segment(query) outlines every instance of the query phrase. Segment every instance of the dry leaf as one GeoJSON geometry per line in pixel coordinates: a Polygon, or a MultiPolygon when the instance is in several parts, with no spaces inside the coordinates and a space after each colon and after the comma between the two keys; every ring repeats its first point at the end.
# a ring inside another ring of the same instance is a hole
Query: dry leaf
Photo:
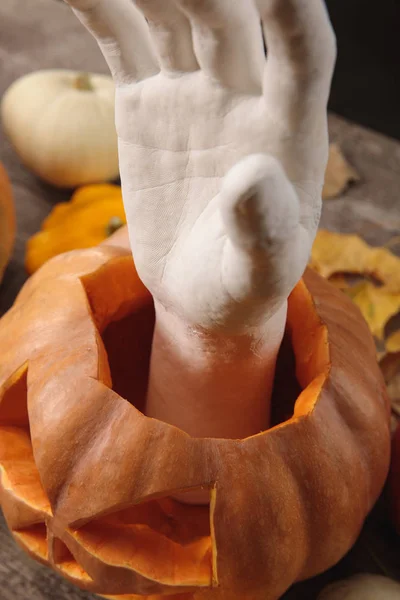
{"type": "Polygon", "coordinates": [[[375,339],[377,346],[377,355],[387,386],[388,391],[392,404],[392,413],[400,420],[400,330],[392,334],[384,341],[384,335],[385,327],[389,320],[400,311],[400,259],[384,247],[371,247],[357,235],[347,235],[319,230],[312,251],[310,266],[346,293],[360,309],[375,339]],[[374,277],[382,282],[383,286],[378,286],[369,281],[365,280],[350,286],[343,274],[355,274],[374,277]]]}
{"type": "Polygon", "coordinates": [[[396,294],[390,292],[386,287],[378,287],[367,281],[365,281],[348,288],[346,292],[360,309],[369,326],[371,333],[379,339],[383,339],[385,326],[389,319],[396,314],[400,309],[400,293],[396,294]]]}
{"type": "Polygon", "coordinates": [[[370,246],[356,235],[341,234],[319,229],[313,246],[310,266],[324,277],[329,278],[336,273],[354,273],[372,276],[381,281],[389,291],[395,294],[400,292],[400,259],[386,248],[370,246]]]}
{"type": "Polygon", "coordinates": [[[352,183],[359,181],[360,177],[353,167],[345,159],[338,145],[334,143],[331,143],[329,149],[329,157],[325,175],[325,181],[322,193],[322,199],[328,199],[336,197],[345,191],[346,188],[352,183]]]}

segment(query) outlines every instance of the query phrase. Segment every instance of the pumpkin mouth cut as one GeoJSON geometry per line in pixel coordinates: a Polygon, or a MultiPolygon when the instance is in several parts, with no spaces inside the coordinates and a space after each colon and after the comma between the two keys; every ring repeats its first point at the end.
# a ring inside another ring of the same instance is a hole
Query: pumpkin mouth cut
{"type": "Polygon", "coordinates": [[[115,580],[113,573],[116,569],[120,571],[122,565],[126,570],[125,575],[119,574],[119,589],[110,588],[108,593],[125,593],[132,589],[137,573],[144,578],[141,587],[142,593],[150,594],[157,593],[160,581],[165,586],[179,586],[183,592],[194,587],[210,587],[213,582],[213,550],[210,529],[210,510],[202,506],[194,506],[181,503],[168,497],[161,497],[157,499],[142,502],[96,519],[76,530],[69,532],[70,538],[69,543],[80,564],[90,572],[90,562],[98,555],[109,571],[109,582],[115,580]]]}

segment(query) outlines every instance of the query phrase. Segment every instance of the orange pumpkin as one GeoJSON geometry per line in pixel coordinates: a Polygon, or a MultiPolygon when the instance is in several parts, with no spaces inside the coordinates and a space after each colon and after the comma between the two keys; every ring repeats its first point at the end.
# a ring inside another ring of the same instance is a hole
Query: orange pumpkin
{"type": "Polygon", "coordinates": [[[273,401],[275,425],[271,429],[243,440],[192,438],[180,429],[142,415],[154,318],[152,300],[137,276],[123,231],[105,245],[58,256],[47,263],[27,281],[14,306],[0,321],[0,428],[1,504],[13,537],[31,555],[81,587],[116,600],[157,600],[165,595],[176,600],[275,600],[294,582],[317,574],[337,562],[353,544],[386,479],[390,455],[389,404],[375,356],[375,348],[367,326],[350,300],[310,270],[290,296],[287,335],[279,360],[273,401]],[[210,506],[180,504],[170,496],[201,488],[210,489],[210,506]]]}
{"type": "Polygon", "coordinates": [[[8,263],[11,256],[14,244],[16,226],[15,221],[15,216],[12,191],[9,179],[2,163],[0,161],[0,282],[3,276],[5,268],[8,263]]]}

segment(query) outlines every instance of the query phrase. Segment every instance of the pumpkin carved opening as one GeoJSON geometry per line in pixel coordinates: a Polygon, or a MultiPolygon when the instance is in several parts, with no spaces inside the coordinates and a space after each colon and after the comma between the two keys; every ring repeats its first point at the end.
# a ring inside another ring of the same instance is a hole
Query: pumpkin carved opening
{"type": "Polygon", "coordinates": [[[106,327],[101,336],[106,350],[112,381],[112,389],[143,413],[148,381],[152,337],[154,326],[154,311],[153,304],[145,305],[140,311],[131,313],[119,320],[112,322],[106,327]]]}
{"type": "Polygon", "coordinates": [[[20,544],[24,545],[24,540],[30,540],[37,549],[40,558],[48,554],[42,548],[41,535],[46,541],[45,519],[51,512],[49,502],[43,489],[33,455],[30,433],[27,405],[27,365],[23,365],[10,377],[0,401],[0,471],[1,475],[0,498],[2,507],[10,529],[18,532],[20,544]]]}
{"type": "MultiPolygon", "coordinates": [[[[153,303],[150,295],[138,279],[131,258],[125,257],[112,260],[97,270],[80,278],[88,299],[92,317],[103,342],[113,390],[136,407],[139,411],[143,411],[148,380],[150,357],[155,316],[153,303]],[[113,295],[104,294],[104,289],[113,289],[113,295]]],[[[301,386],[299,382],[297,357],[307,344],[313,349],[316,330],[320,328],[320,323],[316,320],[311,300],[304,287],[299,284],[301,289],[296,288],[289,300],[288,324],[283,343],[279,353],[272,398],[271,427],[290,420],[294,414],[295,405],[303,390],[313,379],[322,373],[315,370],[303,374],[301,386]],[[296,338],[297,343],[293,344],[293,329],[300,330],[296,338]],[[306,322],[306,328],[303,333],[299,324],[306,322]]],[[[325,370],[325,363],[317,366],[325,370]]]]}
{"type": "MultiPolygon", "coordinates": [[[[147,384],[154,318],[154,309],[151,296],[138,278],[131,257],[122,257],[111,260],[95,271],[81,278],[94,322],[103,342],[108,373],[114,390],[141,411],[143,407],[147,384]],[[104,294],[105,289],[112,289],[113,294],[104,294]]],[[[330,354],[327,329],[318,316],[311,296],[304,282],[300,281],[289,296],[286,334],[278,358],[277,374],[275,380],[272,400],[273,426],[288,424],[295,418],[306,415],[313,410],[330,369],[330,354]]]]}
{"type": "Polygon", "coordinates": [[[22,365],[12,376],[7,383],[0,404],[0,426],[7,426],[22,427],[29,432],[29,419],[27,407],[27,365],[22,365]]]}
{"type": "MultiPolygon", "coordinates": [[[[290,421],[294,415],[305,414],[312,408],[314,400],[318,397],[317,386],[312,394],[301,394],[310,385],[310,392],[314,387],[313,382],[324,378],[327,372],[329,359],[327,350],[325,329],[315,318],[312,303],[308,304],[304,289],[299,284],[289,300],[289,311],[287,328],[278,356],[271,405],[271,427],[290,421]],[[309,357],[309,361],[299,361],[297,357],[305,355],[309,357]],[[304,324],[304,328],[298,324],[304,324]]],[[[134,306],[132,311],[127,314],[123,307],[116,307],[116,312],[123,315],[107,323],[102,331],[99,327],[109,366],[113,390],[143,412],[148,381],[150,358],[155,315],[153,303],[149,300],[139,306],[134,306]]],[[[103,277],[105,273],[97,273],[104,285],[103,277]]]]}
{"type": "MultiPolygon", "coordinates": [[[[111,375],[113,390],[143,413],[148,380],[152,337],[154,326],[154,310],[152,304],[142,308],[139,312],[135,312],[107,325],[101,336],[107,354],[111,375]],[[131,356],[135,357],[134,363],[131,356]]],[[[288,420],[293,416],[295,403],[302,390],[296,376],[296,362],[290,334],[286,331],[278,357],[271,404],[271,427],[288,420]]]]}

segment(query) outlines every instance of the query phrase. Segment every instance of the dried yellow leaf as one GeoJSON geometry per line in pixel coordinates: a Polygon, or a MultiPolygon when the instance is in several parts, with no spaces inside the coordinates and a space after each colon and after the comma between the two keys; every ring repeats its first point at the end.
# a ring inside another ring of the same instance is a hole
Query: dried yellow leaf
{"type": "Polygon", "coordinates": [[[346,160],[337,144],[331,143],[329,149],[329,157],[325,175],[325,181],[322,193],[322,199],[328,199],[336,197],[345,191],[348,186],[352,183],[360,180],[360,177],[354,168],[346,160]]]}
{"type": "Polygon", "coordinates": [[[367,262],[367,267],[365,272],[379,279],[392,293],[400,293],[400,258],[395,255],[385,248],[381,247],[370,247],[369,258],[367,262]]]}
{"type": "Polygon", "coordinates": [[[386,248],[380,247],[371,247],[357,235],[341,234],[319,229],[312,250],[310,266],[327,279],[336,273],[352,273],[372,276],[381,281],[389,291],[395,294],[400,293],[400,259],[386,248]]]}
{"type": "Polygon", "coordinates": [[[369,326],[371,333],[379,339],[383,339],[385,326],[389,319],[396,314],[400,309],[400,293],[392,293],[385,287],[378,287],[369,282],[365,281],[355,285],[344,291],[351,297],[353,301],[360,309],[369,326]]]}

